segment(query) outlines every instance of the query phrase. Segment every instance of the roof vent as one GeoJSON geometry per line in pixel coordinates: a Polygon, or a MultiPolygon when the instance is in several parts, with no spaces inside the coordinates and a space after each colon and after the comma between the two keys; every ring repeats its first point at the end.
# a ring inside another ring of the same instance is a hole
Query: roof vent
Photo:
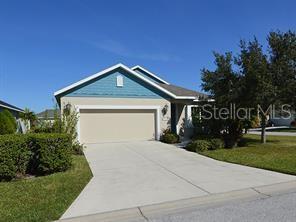
{"type": "Polygon", "coordinates": [[[123,87],[123,76],[122,75],[118,75],[117,78],[117,87],[123,87]]]}

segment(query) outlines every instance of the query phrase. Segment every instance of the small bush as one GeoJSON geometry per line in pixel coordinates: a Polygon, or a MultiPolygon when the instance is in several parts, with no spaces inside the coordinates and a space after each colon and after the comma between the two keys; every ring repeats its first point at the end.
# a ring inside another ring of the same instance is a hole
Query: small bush
{"type": "Polygon", "coordinates": [[[29,134],[30,145],[29,145],[33,152],[34,156],[31,162],[31,169],[34,173],[35,170],[37,174],[43,174],[41,175],[64,171],[68,169],[71,165],[72,161],[71,156],[72,151],[71,148],[71,136],[64,134],[29,134]]]}
{"type": "Polygon", "coordinates": [[[247,140],[243,138],[242,138],[238,141],[237,146],[240,147],[246,147],[247,145],[247,140]]]}
{"type": "Polygon", "coordinates": [[[83,150],[84,146],[78,142],[76,141],[75,140],[72,144],[72,150],[73,154],[78,155],[83,155],[83,150]]]}
{"type": "Polygon", "coordinates": [[[202,152],[208,150],[210,147],[210,143],[208,141],[204,140],[196,140],[188,144],[186,148],[188,151],[195,152],[202,152]]]}
{"type": "Polygon", "coordinates": [[[292,127],[296,127],[296,120],[295,120],[291,122],[290,125],[292,127]]]}
{"type": "Polygon", "coordinates": [[[172,144],[177,143],[179,142],[179,138],[177,134],[173,133],[169,130],[165,130],[162,135],[161,134],[160,141],[161,141],[165,143],[172,144]]]}
{"type": "Polygon", "coordinates": [[[18,176],[24,175],[26,173],[29,161],[32,156],[32,152],[29,150],[27,142],[27,137],[22,135],[6,135],[4,136],[0,136],[0,181],[5,180],[10,180],[18,176]]]}
{"type": "Polygon", "coordinates": [[[224,148],[224,141],[220,139],[216,138],[217,139],[212,139],[209,141],[210,147],[209,145],[209,150],[213,150],[220,149],[224,148]]]}
{"type": "Polygon", "coordinates": [[[0,112],[0,135],[10,134],[14,134],[16,132],[17,126],[16,121],[12,114],[7,110],[3,110],[5,111],[0,112]]]}

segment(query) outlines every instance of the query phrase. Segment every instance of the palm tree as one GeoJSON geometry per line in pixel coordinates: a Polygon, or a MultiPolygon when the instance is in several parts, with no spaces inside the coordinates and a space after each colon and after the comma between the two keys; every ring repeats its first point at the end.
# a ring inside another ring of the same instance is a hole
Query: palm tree
{"type": "Polygon", "coordinates": [[[35,122],[37,119],[37,117],[35,113],[28,108],[25,108],[23,113],[20,114],[20,118],[24,120],[27,128],[29,129],[29,128],[34,126],[35,122]],[[29,126],[27,125],[29,122],[29,126]]]}

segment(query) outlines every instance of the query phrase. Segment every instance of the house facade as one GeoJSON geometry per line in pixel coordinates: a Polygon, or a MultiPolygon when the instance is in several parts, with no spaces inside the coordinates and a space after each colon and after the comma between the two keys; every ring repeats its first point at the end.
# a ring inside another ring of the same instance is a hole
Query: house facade
{"type": "Polygon", "coordinates": [[[113,142],[120,141],[143,140],[158,140],[163,130],[170,129],[174,132],[181,135],[185,135],[190,132],[191,106],[206,95],[198,92],[170,84],[156,75],[145,69],[139,66],[130,68],[122,64],[118,64],[60,90],[54,94],[62,110],[69,104],[79,113],[79,119],[77,127],[79,141],[83,143],[113,142]]]}

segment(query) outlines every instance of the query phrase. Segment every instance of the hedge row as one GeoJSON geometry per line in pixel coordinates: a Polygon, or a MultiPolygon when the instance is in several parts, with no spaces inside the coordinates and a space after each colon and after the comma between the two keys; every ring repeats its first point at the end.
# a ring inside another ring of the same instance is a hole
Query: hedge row
{"type": "Polygon", "coordinates": [[[10,180],[19,176],[21,176],[27,173],[37,175],[44,175],[56,172],[66,171],[71,165],[71,140],[70,136],[62,134],[31,134],[29,135],[4,135],[0,136],[0,181],[6,180],[10,180]]]}

